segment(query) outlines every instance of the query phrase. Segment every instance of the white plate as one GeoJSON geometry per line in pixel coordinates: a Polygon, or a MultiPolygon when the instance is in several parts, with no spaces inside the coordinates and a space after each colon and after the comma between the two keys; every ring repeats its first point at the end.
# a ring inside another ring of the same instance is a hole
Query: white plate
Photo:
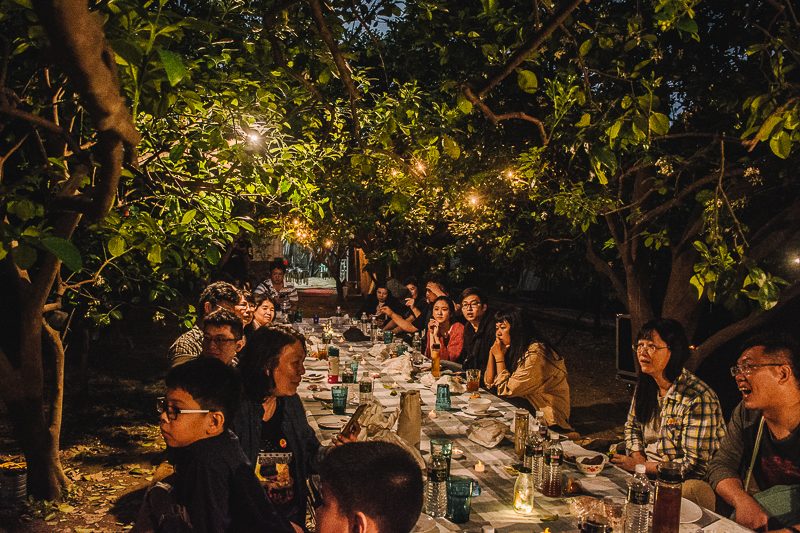
{"type": "Polygon", "coordinates": [[[474,411],[467,406],[462,406],[461,411],[471,416],[480,417],[484,417],[488,416],[493,417],[498,416],[499,410],[495,407],[490,406],[486,411],[478,413],[474,411]]]}
{"type": "Polygon", "coordinates": [[[681,498],[681,502],[680,523],[691,523],[701,519],[703,514],[700,507],[696,504],[685,498],[681,498]]]}
{"type": "Polygon", "coordinates": [[[311,374],[307,374],[302,377],[302,381],[311,382],[320,382],[324,380],[325,378],[325,374],[312,373],[311,374]]]}
{"type": "Polygon", "coordinates": [[[313,393],[312,396],[314,399],[327,402],[332,402],[332,392],[330,391],[319,391],[313,393]]]}
{"type": "Polygon", "coordinates": [[[317,422],[320,427],[324,429],[340,429],[349,421],[349,417],[345,415],[344,416],[334,415],[327,415],[329,416],[324,416],[318,419],[317,422]]]}

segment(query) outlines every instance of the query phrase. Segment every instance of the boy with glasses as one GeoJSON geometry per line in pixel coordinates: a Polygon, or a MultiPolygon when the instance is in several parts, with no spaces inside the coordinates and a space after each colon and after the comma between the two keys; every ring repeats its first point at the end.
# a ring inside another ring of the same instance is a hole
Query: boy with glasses
{"type": "Polygon", "coordinates": [[[235,366],[239,362],[236,358],[237,354],[244,347],[245,341],[243,337],[243,323],[238,316],[223,309],[218,309],[206,317],[203,324],[202,356],[217,358],[227,365],[235,366]]]}
{"type": "Polygon", "coordinates": [[[253,468],[244,455],[236,437],[227,427],[240,406],[242,390],[241,380],[236,370],[216,359],[203,357],[187,362],[172,369],[166,379],[166,397],[158,399],[161,432],[168,446],[168,454],[175,473],[158,483],[146,494],[139,520],[132,530],[137,533],[151,531],[242,532],[280,531],[288,533],[294,531],[288,520],[276,513],[256,477],[253,468]]]}
{"type": "Polygon", "coordinates": [[[733,411],[719,450],[710,463],[708,479],[717,495],[735,509],[737,523],[757,531],[784,528],[780,531],[800,531],[800,515],[796,503],[800,498],[800,373],[800,356],[796,340],[784,334],[767,334],[755,337],[746,342],[736,365],[730,370],[744,399],[733,411]],[[783,512],[775,502],[779,502],[789,512],[783,512]]]}

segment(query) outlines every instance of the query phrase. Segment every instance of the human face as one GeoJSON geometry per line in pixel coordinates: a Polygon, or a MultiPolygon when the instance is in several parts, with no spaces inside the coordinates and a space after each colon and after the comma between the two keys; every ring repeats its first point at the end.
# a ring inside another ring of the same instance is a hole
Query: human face
{"type": "Polygon", "coordinates": [[[763,409],[770,406],[776,398],[780,398],[779,385],[779,374],[782,365],[773,365],[776,361],[764,353],[764,346],[756,346],[745,351],[737,361],[737,367],[748,366],[753,367],[747,372],[736,372],[735,379],[739,390],[742,394],[745,407],[752,409],[763,409]]]}
{"type": "Polygon", "coordinates": [[[274,371],[274,378],[276,385],[275,395],[279,397],[294,395],[300,383],[305,370],[303,363],[305,356],[305,352],[300,342],[297,341],[292,344],[285,346],[279,357],[278,365],[274,371]]]}
{"type": "Polygon", "coordinates": [[[270,275],[273,286],[282,286],[284,281],[284,277],[285,271],[279,268],[275,268],[271,271],[270,275]]]}
{"type": "Polygon", "coordinates": [[[508,321],[504,320],[501,322],[497,322],[496,327],[496,339],[506,347],[510,346],[511,341],[510,334],[510,325],[508,321]]]}
{"type": "Polygon", "coordinates": [[[388,296],[388,290],[384,288],[378,288],[376,292],[376,295],[379,302],[384,303],[386,300],[388,296]]]}
{"type": "Polygon", "coordinates": [[[433,307],[432,315],[435,320],[440,324],[444,324],[450,321],[450,310],[449,306],[447,302],[441,301],[436,301],[433,307]]]}
{"type": "MultiPolygon", "coordinates": [[[[179,413],[175,420],[170,420],[166,411],[160,414],[160,428],[165,441],[170,447],[183,447],[209,436],[209,422],[208,418],[211,413],[179,413]]],[[[200,406],[188,392],[179,389],[167,389],[165,398],[168,406],[183,410],[203,410],[200,406]]]]}
{"type": "Polygon", "coordinates": [[[245,326],[251,322],[253,318],[254,312],[254,304],[250,303],[246,298],[242,297],[239,303],[235,306],[236,315],[241,318],[245,326]]]}
{"type": "Polygon", "coordinates": [[[637,343],[637,356],[643,373],[647,374],[655,378],[665,378],[664,371],[671,357],[671,351],[657,332],[653,331],[651,335],[651,339],[640,339],[637,343]]]}
{"type": "Polygon", "coordinates": [[[481,302],[479,298],[475,295],[468,295],[462,302],[462,313],[465,319],[477,328],[486,310],[487,306],[481,302]]]}
{"type": "Polygon", "coordinates": [[[212,312],[218,309],[224,309],[232,313],[236,314],[236,309],[237,303],[225,300],[221,300],[215,305],[211,304],[211,302],[205,302],[204,310],[206,316],[212,312]]]}
{"type": "Polygon", "coordinates": [[[431,304],[435,301],[438,296],[432,291],[428,288],[426,288],[426,301],[430,304],[431,304]]]}
{"type": "Polygon", "coordinates": [[[274,306],[270,300],[264,300],[254,312],[254,319],[257,321],[259,326],[269,325],[273,319],[275,315],[275,311],[274,306]]]}
{"type": "Polygon", "coordinates": [[[410,293],[411,297],[411,298],[415,299],[419,296],[419,291],[416,285],[412,284],[407,284],[406,287],[410,293]]]}
{"type": "Polygon", "coordinates": [[[203,327],[202,355],[206,357],[214,357],[223,361],[226,365],[230,363],[244,344],[243,339],[236,339],[231,331],[231,327],[226,325],[222,326],[208,325],[203,327]]]}
{"type": "Polygon", "coordinates": [[[332,495],[330,490],[326,486],[322,486],[322,505],[317,509],[315,514],[316,520],[316,533],[349,533],[349,519],[341,510],[337,502],[332,495]]]}

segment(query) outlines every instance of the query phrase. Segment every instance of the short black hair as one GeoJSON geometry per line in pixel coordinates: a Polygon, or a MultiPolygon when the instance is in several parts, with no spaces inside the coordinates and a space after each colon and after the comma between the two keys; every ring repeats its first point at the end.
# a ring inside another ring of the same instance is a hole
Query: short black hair
{"type": "Polygon", "coordinates": [[[453,301],[449,297],[445,296],[441,296],[436,298],[432,304],[432,306],[441,301],[446,303],[448,306],[450,314],[450,318],[451,322],[455,319],[455,307],[453,301]]]}
{"type": "Polygon", "coordinates": [[[203,329],[207,326],[214,326],[218,327],[225,326],[229,326],[234,338],[238,340],[242,338],[243,334],[243,322],[238,316],[224,309],[217,309],[206,316],[203,322],[203,329]]]}
{"type": "Polygon", "coordinates": [[[282,270],[284,273],[287,269],[286,261],[282,258],[276,258],[270,263],[269,270],[270,274],[275,268],[282,270]]]}
{"type": "Polygon", "coordinates": [[[211,303],[212,307],[216,307],[221,302],[228,302],[233,306],[237,305],[240,300],[239,292],[232,284],[222,281],[217,281],[207,286],[205,290],[201,293],[199,301],[200,308],[199,313],[201,317],[205,314],[205,302],[211,303]]]}
{"type": "Polygon", "coordinates": [[[254,302],[256,310],[262,305],[264,301],[270,301],[272,304],[275,311],[279,310],[278,306],[274,298],[266,292],[256,293],[254,297],[254,302]]]}
{"type": "Polygon", "coordinates": [[[485,294],[482,290],[477,287],[468,287],[462,291],[460,297],[459,302],[463,302],[466,297],[473,295],[477,297],[482,305],[487,305],[487,299],[485,294]]]}
{"type": "Polygon", "coordinates": [[[166,389],[180,389],[191,395],[201,408],[222,413],[224,417],[224,426],[226,430],[232,422],[241,404],[242,396],[242,381],[238,371],[215,358],[201,357],[172,368],[165,379],[166,389]]]}
{"type": "Polygon", "coordinates": [[[252,304],[255,304],[255,298],[254,294],[250,291],[245,289],[241,289],[243,290],[240,290],[240,298],[252,304]]]}
{"type": "Polygon", "coordinates": [[[800,362],[797,357],[800,356],[800,346],[796,337],[783,332],[771,331],[767,331],[749,337],[742,345],[741,354],[750,348],[759,347],[764,347],[764,354],[774,359],[778,356],[783,355],[788,361],[794,375],[800,386],[800,362]]]}
{"type": "Polygon", "coordinates": [[[397,444],[381,441],[367,441],[343,444],[330,450],[322,461],[319,468],[320,480],[324,498],[334,498],[341,513],[349,518],[356,512],[362,512],[376,522],[379,533],[409,533],[417,521],[423,505],[423,480],[420,466],[409,452],[397,444]]]}
{"type": "Polygon", "coordinates": [[[247,343],[238,356],[239,360],[238,367],[242,374],[245,395],[254,401],[260,402],[273,395],[275,389],[274,370],[278,365],[280,356],[284,348],[299,341],[305,353],[306,349],[305,337],[292,328],[275,326],[265,326],[257,329],[252,335],[248,336],[247,343]]]}

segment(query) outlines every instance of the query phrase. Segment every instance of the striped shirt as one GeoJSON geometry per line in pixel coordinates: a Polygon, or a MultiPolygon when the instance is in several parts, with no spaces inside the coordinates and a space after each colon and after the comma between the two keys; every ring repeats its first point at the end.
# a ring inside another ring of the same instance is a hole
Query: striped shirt
{"type": "MultiPolygon", "coordinates": [[[[656,442],[657,451],[662,460],[683,463],[684,478],[703,478],[707,470],[710,460],[720,445],[720,441],[725,434],[725,424],[717,396],[713,390],[684,368],[681,375],[676,379],[663,399],[661,412],[654,415],[660,418],[659,436],[656,442]]],[[[630,453],[638,452],[645,453],[644,427],[635,417],[635,399],[630,409],[624,432],[626,451],[630,453]]]]}

